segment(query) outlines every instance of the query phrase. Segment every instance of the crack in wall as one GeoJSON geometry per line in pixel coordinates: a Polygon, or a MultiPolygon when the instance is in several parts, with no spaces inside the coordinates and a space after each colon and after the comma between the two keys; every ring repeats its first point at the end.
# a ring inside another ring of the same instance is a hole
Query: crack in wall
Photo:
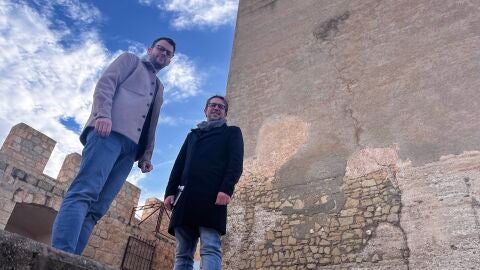
{"type": "MultiPolygon", "coordinates": [[[[399,218],[398,224],[397,225],[400,230],[401,230],[404,241],[405,249],[405,250],[400,251],[402,252],[402,256],[405,266],[406,264],[407,270],[411,269],[410,268],[410,264],[409,260],[410,256],[410,249],[408,245],[408,236],[405,229],[402,227],[401,223],[402,219],[402,215],[403,203],[401,199],[402,197],[402,192],[398,184],[398,181],[396,176],[396,172],[394,169],[393,180],[394,178],[397,186],[396,188],[399,194],[400,198],[399,218]]],[[[393,181],[392,184],[393,186],[393,181]]]]}
{"type": "MultiPolygon", "coordinates": [[[[349,99],[349,103],[345,107],[345,111],[352,120],[353,122],[354,134],[354,138],[355,144],[359,149],[365,147],[360,143],[361,139],[361,135],[363,131],[359,119],[355,117],[355,113],[353,109],[353,104],[355,100],[355,96],[352,87],[355,83],[355,80],[345,78],[342,73],[343,69],[339,69],[334,63],[334,66],[338,76],[338,78],[344,86],[345,91],[348,95],[349,99]]],[[[334,55],[331,57],[335,59],[334,55]]]]}
{"type": "Polygon", "coordinates": [[[277,0],[261,0],[256,3],[248,3],[249,5],[242,9],[239,8],[239,10],[242,14],[242,16],[245,16],[246,14],[253,13],[257,11],[259,11],[268,7],[271,9],[272,9],[275,7],[277,0]]]}
{"type": "Polygon", "coordinates": [[[479,214],[477,210],[477,207],[480,207],[480,202],[476,200],[472,191],[471,190],[471,185],[470,180],[472,180],[468,177],[466,177],[462,180],[464,180],[466,188],[466,192],[467,194],[470,198],[471,199],[470,206],[472,210],[474,216],[476,229],[479,233],[478,237],[480,241],[480,221],[479,214]]]}
{"type": "Polygon", "coordinates": [[[328,56],[330,57],[333,64],[332,65],[336,72],[341,85],[342,85],[344,90],[347,94],[348,99],[348,103],[345,107],[345,111],[348,116],[352,119],[353,125],[353,135],[355,143],[357,149],[365,147],[361,143],[361,135],[363,131],[361,124],[359,119],[355,117],[355,113],[353,109],[353,104],[355,100],[355,95],[353,89],[354,85],[356,84],[356,80],[347,78],[343,73],[346,67],[342,68],[338,67],[336,59],[337,57],[333,51],[338,50],[337,46],[332,40],[330,43],[331,47],[328,51],[328,56]]]}

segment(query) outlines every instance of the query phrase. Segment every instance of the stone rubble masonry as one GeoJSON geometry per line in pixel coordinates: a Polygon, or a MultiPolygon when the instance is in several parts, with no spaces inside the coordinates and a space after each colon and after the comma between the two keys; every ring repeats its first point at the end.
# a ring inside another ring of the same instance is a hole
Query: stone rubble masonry
{"type": "Polygon", "coordinates": [[[229,209],[227,234],[224,238],[224,269],[480,269],[479,173],[480,159],[480,123],[477,118],[480,96],[480,36],[480,1],[388,0],[337,1],[319,0],[292,1],[280,0],[240,0],[227,91],[229,102],[229,123],[241,127],[245,143],[244,173],[238,185],[229,209]]]}
{"type": "MultiPolygon", "coordinates": [[[[56,179],[44,174],[43,170],[56,142],[41,133],[22,123],[13,127],[0,151],[0,230],[5,229],[16,203],[34,204],[58,211],[66,191],[78,172],[81,156],[76,153],[69,154],[65,159],[61,169],[56,179]]],[[[112,204],[108,212],[99,222],[95,228],[84,252],[83,256],[113,267],[120,267],[129,236],[134,235],[154,241],[156,245],[153,263],[156,269],[171,269],[174,259],[175,240],[167,234],[155,234],[154,229],[148,226],[149,222],[155,224],[158,213],[149,218],[139,226],[140,220],[134,217],[131,219],[133,208],[137,206],[141,192],[139,188],[130,183],[126,182],[112,204]]],[[[168,224],[168,219],[164,218],[161,225],[164,230],[168,224]]],[[[145,203],[162,202],[155,198],[151,198],[145,203]]]]}
{"type": "MultiPolygon", "coordinates": [[[[469,152],[461,155],[444,157],[439,161],[418,167],[399,161],[376,169],[373,163],[366,165],[374,171],[365,170],[363,175],[345,176],[341,188],[345,196],[344,203],[327,211],[322,211],[334,197],[317,188],[321,185],[312,184],[307,188],[315,191],[282,198],[279,194],[288,193],[287,188],[275,189],[271,184],[272,179],[258,178],[248,173],[241,178],[242,184],[237,190],[229,210],[229,227],[224,242],[224,269],[344,269],[359,268],[366,269],[409,269],[413,268],[438,269],[476,269],[480,264],[480,241],[479,237],[480,221],[480,152],[469,152]],[[314,208],[320,209],[316,214],[314,208]]],[[[371,149],[372,153],[381,153],[373,159],[391,160],[392,148],[384,149],[371,149]]],[[[349,167],[348,171],[362,169],[349,167]]],[[[350,165],[359,161],[349,160],[350,165]]],[[[353,155],[357,157],[366,155],[353,155]]]]}
{"type": "Polygon", "coordinates": [[[64,161],[57,177],[58,181],[64,185],[62,186],[68,187],[71,183],[77,174],[79,170],[81,159],[81,155],[77,153],[72,153],[68,155],[67,155],[64,161]]]}
{"type": "Polygon", "coordinates": [[[39,270],[83,270],[87,269],[92,270],[111,270],[115,269],[107,266],[81,256],[77,256],[64,252],[60,251],[49,246],[29,239],[22,236],[5,231],[0,230],[0,269],[5,270],[26,270],[30,269],[39,270]]]}
{"type": "Polygon", "coordinates": [[[14,126],[11,130],[0,150],[10,161],[22,164],[22,167],[27,168],[34,173],[41,174],[45,167],[53,150],[56,143],[54,140],[39,132],[33,129],[24,123],[21,123],[14,126]]]}

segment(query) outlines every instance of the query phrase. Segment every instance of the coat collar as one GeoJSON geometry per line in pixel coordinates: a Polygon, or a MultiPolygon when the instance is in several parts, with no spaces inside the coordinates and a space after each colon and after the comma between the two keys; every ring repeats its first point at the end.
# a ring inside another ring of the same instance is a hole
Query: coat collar
{"type": "Polygon", "coordinates": [[[156,69],[149,59],[148,60],[148,55],[146,55],[141,58],[142,63],[144,64],[146,68],[156,74],[157,74],[159,70],[156,70],[156,69]]]}
{"type": "Polygon", "coordinates": [[[202,130],[198,128],[192,129],[192,133],[198,137],[198,139],[202,139],[208,137],[221,133],[225,131],[227,127],[227,124],[223,124],[223,125],[219,127],[213,128],[207,131],[202,130]]]}

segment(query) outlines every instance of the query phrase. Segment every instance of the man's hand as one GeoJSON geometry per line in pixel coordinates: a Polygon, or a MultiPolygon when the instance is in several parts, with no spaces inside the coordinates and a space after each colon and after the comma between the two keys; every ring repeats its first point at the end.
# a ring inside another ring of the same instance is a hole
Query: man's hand
{"type": "Polygon", "coordinates": [[[172,210],[174,201],[174,197],[175,196],[171,195],[169,196],[164,200],[164,204],[167,209],[168,210],[172,210]]]}
{"type": "Polygon", "coordinates": [[[95,132],[101,136],[102,137],[106,137],[110,134],[112,126],[112,122],[110,118],[97,118],[95,122],[95,126],[94,128],[95,132]]]}
{"type": "Polygon", "coordinates": [[[142,173],[147,173],[153,170],[153,166],[150,161],[146,160],[142,160],[144,161],[139,161],[138,167],[141,169],[142,173]]]}
{"type": "Polygon", "coordinates": [[[228,194],[221,192],[220,191],[217,195],[216,201],[215,204],[218,205],[226,205],[230,203],[231,199],[231,198],[228,194]]]}

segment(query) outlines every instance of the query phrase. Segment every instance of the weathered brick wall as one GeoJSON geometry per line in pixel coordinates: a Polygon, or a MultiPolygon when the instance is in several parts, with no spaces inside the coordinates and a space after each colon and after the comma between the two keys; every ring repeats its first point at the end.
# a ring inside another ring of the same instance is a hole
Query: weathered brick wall
{"type": "Polygon", "coordinates": [[[81,159],[81,155],[77,153],[72,153],[68,155],[67,155],[64,161],[57,177],[57,181],[61,183],[66,187],[68,187],[71,183],[77,174],[79,170],[81,159]]]}
{"type": "Polygon", "coordinates": [[[479,17],[480,2],[468,1],[332,1],[240,0],[235,39],[227,92],[230,101],[229,122],[241,127],[244,135],[246,155],[245,170],[229,210],[229,227],[224,242],[225,269],[331,269],[354,268],[383,269],[475,269],[480,267],[477,251],[480,247],[479,230],[479,176],[476,172],[480,162],[480,125],[477,120],[480,82],[479,17]]]}
{"type": "Polygon", "coordinates": [[[55,210],[59,209],[65,191],[65,187],[54,179],[44,174],[43,171],[56,142],[45,135],[22,123],[13,126],[0,151],[0,229],[4,229],[13,210],[16,203],[25,203],[41,205],[55,210]]]}
{"type": "Polygon", "coordinates": [[[25,171],[17,165],[8,163],[10,161],[0,154],[0,229],[4,229],[7,224],[10,215],[14,208],[16,203],[31,203],[51,208],[57,210],[59,209],[63,196],[64,190],[58,187],[52,178],[44,175],[36,175],[25,171]]]}
{"type": "Polygon", "coordinates": [[[22,167],[27,168],[35,173],[42,174],[56,143],[54,140],[35,130],[23,123],[21,123],[14,126],[11,130],[0,150],[11,162],[22,164],[22,167]]]}
{"type": "Polygon", "coordinates": [[[152,265],[152,269],[167,270],[173,269],[174,262],[175,258],[175,240],[169,237],[159,236],[159,240],[156,245],[155,254],[154,260],[152,265]]]}

